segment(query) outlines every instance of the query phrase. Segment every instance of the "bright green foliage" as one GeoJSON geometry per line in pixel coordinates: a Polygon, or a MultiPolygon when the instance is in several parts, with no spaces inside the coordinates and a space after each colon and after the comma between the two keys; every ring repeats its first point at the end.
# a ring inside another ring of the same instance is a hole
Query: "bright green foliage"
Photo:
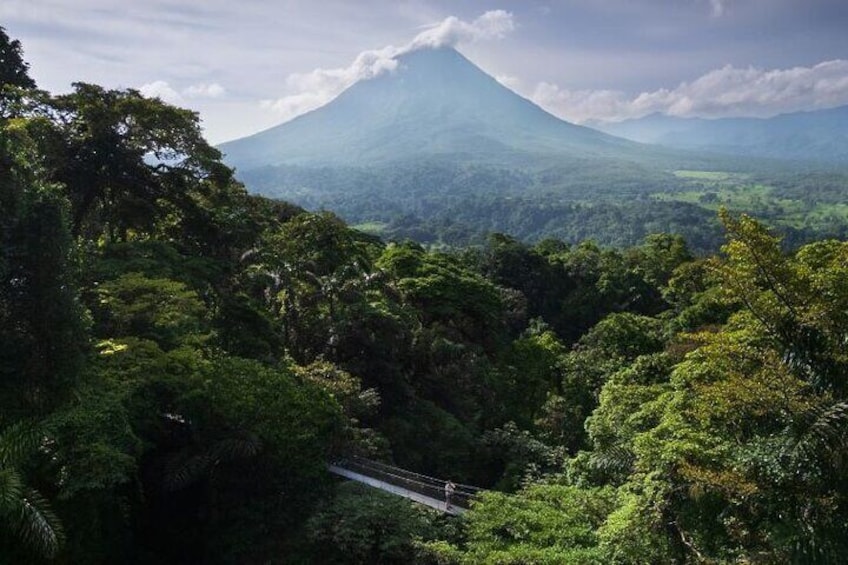
{"type": "Polygon", "coordinates": [[[429,325],[437,325],[447,336],[456,340],[467,340],[484,345],[495,336],[502,323],[502,303],[496,288],[482,277],[464,269],[458,260],[446,255],[425,253],[422,248],[409,245],[394,245],[388,247],[375,266],[386,272],[406,302],[417,308],[423,316],[422,322],[429,325]]]}
{"type": "Polygon", "coordinates": [[[547,401],[545,419],[548,423],[547,433],[559,438],[569,451],[574,452],[585,445],[584,421],[591,415],[605,382],[615,373],[625,367],[641,354],[650,354],[663,348],[660,323],[654,319],[630,313],[610,314],[583,336],[573,350],[561,358],[559,365],[562,378],[558,393],[547,401]]]}
{"type": "MultiPolygon", "coordinates": [[[[580,339],[577,347],[560,361],[564,376],[563,394],[550,397],[539,420],[548,438],[567,436],[550,434],[556,424],[563,429],[575,391],[585,390],[581,406],[591,406],[592,390],[599,394],[597,409],[585,422],[592,451],[580,453],[567,463],[567,478],[583,494],[600,484],[619,485],[617,497],[593,531],[589,556],[558,556],[559,562],[648,563],[671,562],[839,562],[848,552],[838,525],[844,523],[846,418],[843,378],[845,362],[840,342],[848,332],[844,317],[846,248],[843,242],[818,242],[788,257],[777,240],[752,219],[724,217],[730,236],[725,258],[678,267],[673,260],[657,283],[668,284],[664,293],[675,309],[674,327],[702,328],[699,334],[664,336],[670,329],[659,320],[627,314],[610,315],[580,339]]],[[[544,562],[554,541],[545,539],[521,548],[501,547],[500,562],[544,562]]],[[[442,552],[455,561],[483,562],[488,558],[475,554],[472,534],[467,548],[442,552]]],[[[491,508],[509,508],[494,519],[491,529],[513,523],[516,510],[501,500],[491,508]]],[[[467,516],[470,524],[489,508],[483,502],[467,516]]],[[[516,497],[526,504],[530,487],[516,497]]]]}
{"type": "Polygon", "coordinates": [[[663,348],[663,342],[660,323],[655,319],[630,313],[611,314],[596,325],[579,340],[579,350],[592,350],[605,357],[631,360],[642,354],[647,354],[659,351],[663,348]]]}
{"type": "Polygon", "coordinates": [[[90,286],[120,277],[125,274],[136,273],[150,279],[169,279],[183,283],[198,292],[207,292],[210,282],[217,281],[224,275],[225,265],[209,257],[194,254],[174,243],[170,243],[160,240],[138,240],[129,242],[117,242],[87,250],[87,256],[82,260],[87,261],[85,265],[86,284],[90,286]]]}
{"type": "MultiPolygon", "coordinates": [[[[630,484],[637,510],[648,492],[662,511],[661,519],[674,525],[668,533],[671,551],[701,559],[751,559],[758,554],[774,561],[803,560],[830,560],[845,551],[839,536],[835,537],[836,501],[845,495],[841,480],[834,480],[834,459],[817,449],[805,450],[807,438],[821,438],[832,448],[841,449],[842,414],[832,396],[841,389],[836,375],[843,365],[839,350],[828,336],[846,335],[839,305],[845,294],[843,279],[831,276],[842,268],[844,244],[822,242],[803,248],[793,257],[785,257],[774,238],[750,218],[725,218],[732,238],[726,248],[727,260],[714,263],[728,303],[744,305],[720,331],[694,335],[690,347],[697,348],[673,368],[670,381],[613,377],[603,389],[601,405],[588,424],[597,448],[624,446],[633,456],[630,484]],[[652,477],[649,490],[641,477],[652,477]]],[[[637,531],[645,512],[631,512],[619,531],[637,531]]]]}
{"type": "MultiPolygon", "coordinates": [[[[666,563],[683,562],[687,557],[680,555],[680,541],[668,538],[669,530],[674,530],[675,524],[666,522],[667,518],[664,499],[668,494],[664,489],[664,485],[647,480],[636,487],[636,492],[620,491],[618,507],[610,513],[597,531],[599,563],[628,565],[635,563],[666,563]]],[[[701,557],[696,554],[688,558],[697,561],[701,557]]]]}
{"type": "Polygon", "coordinates": [[[672,274],[662,292],[665,300],[671,304],[674,316],[670,324],[670,332],[695,331],[711,325],[718,325],[724,323],[732,312],[737,308],[738,304],[727,300],[720,287],[718,273],[713,269],[710,260],[698,260],[680,265],[672,274]]]}
{"type": "Polygon", "coordinates": [[[685,240],[680,235],[661,234],[646,235],[644,244],[629,251],[630,260],[643,274],[645,280],[656,288],[661,287],[666,284],[678,267],[692,261],[693,257],[688,248],[685,240]]]}
{"type": "Polygon", "coordinates": [[[618,496],[612,488],[580,489],[563,485],[538,483],[531,486],[515,495],[489,493],[481,497],[468,517],[467,530],[467,547],[463,563],[519,564],[524,563],[602,563],[601,555],[597,550],[598,541],[597,530],[615,508],[618,496]]]}
{"type": "Polygon", "coordinates": [[[597,409],[586,421],[586,429],[595,452],[590,460],[594,466],[611,473],[624,471],[629,473],[632,462],[632,439],[637,433],[649,430],[657,424],[656,411],[652,403],[668,389],[668,377],[674,362],[667,354],[654,354],[637,357],[631,365],[612,374],[601,390],[597,409]]]}
{"type": "Polygon", "coordinates": [[[738,220],[727,218],[728,229],[736,237],[724,248],[729,257],[727,265],[721,268],[725,290],[732,299],[742,302],[767,333],[790,358],[789,365],[793,372],[819,389],[844,394],[848,391],[845,377],[848,361],[842,347],[848,323],[844,314],[848,291],[845,281],[848,247],[844,242],[824,241],[801,248],[794,259],[784,259],[778,245],[779,241],[753,220],[744,216],[738,220]]]}
{"type": "Polygon", "coordinates": [[[499,359],[499,379],[492,385],[504,388],[497,391],[506,403],[503,411],[524,427],[529,426],[538,415],[550,391],[562,392],[562,370],[560,365],[562,358],[566,353],[566,348],[552,331],[547,330],[537,334],[533,333],[513,341],[499,359]]]}
{"type": "Polygon", "coordinates": [[[78,397],[71,405],[51,417],[50,425],[53,430],[51,448],[54,469],[61,475],[59,495],[60,499],[72,499],[86,492],[107,491],[132,483],[138,470],[137,458],[142,453],[142,445],[134,430],[125,404],[127,395],[124,388],[118,383],[109,383],[110,387],[85,387],[79,390],[78,397]]]}
{"type": "Polygon", "coordinates": [[[119,337],[135,336],[155,341],[166,350],[192,339],[199,343],[209,331],[208,311],[195,292],[190,290],[182,283],[167,279],[149,279],[138,273],[130,273],[99,285],[96,290],[99,299],[95,312],[98,325],[96,330],[100,335],[119,337]]]}

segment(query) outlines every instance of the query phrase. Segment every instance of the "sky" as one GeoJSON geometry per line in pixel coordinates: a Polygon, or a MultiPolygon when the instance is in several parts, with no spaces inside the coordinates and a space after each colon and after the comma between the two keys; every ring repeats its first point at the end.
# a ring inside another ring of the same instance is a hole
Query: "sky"
{"type": "Polygon", "coordinates": [[[560,117],[573,122],[616,121],[658,112],[684,117],[765,116],[848,104],[848,0],[583,0],[486,2],[469,0],[1,0],[0,23],[10,37],[20,39],[38,87],[57,93],[68,92],[75,81],[95,83],[110,88],[131,88],[198,112],[208,139],[214,144],[261,131],[326,103],[356,81],[398,71],[394,57],[410,50],[451,45],[503,84],[560,117]]]}

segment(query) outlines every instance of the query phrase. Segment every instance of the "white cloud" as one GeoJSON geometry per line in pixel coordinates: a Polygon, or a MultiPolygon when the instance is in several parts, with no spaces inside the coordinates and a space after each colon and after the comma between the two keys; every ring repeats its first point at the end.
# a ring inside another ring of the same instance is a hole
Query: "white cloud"
{"type": "Polygon", "coordinates": [[[262,100],[259,106],[271,110],[287,119],[290,119],[319,107],[326,103],[329,95],[325,92],[305,92],[283,97],[276,100],[262,100]]]}
{"type": "Polygon", "coordinates": [[[350,66],[336,69],[316,69],[308,73],[296,73],[289,75],[286,81],[287,90],[293,93],[275,100],[262,100],[261,106],[272,110],[284,118],[289,119],[325,104],[345,89],[360,80],[366,80],[394,70],[398,63],[395,57],[401,52],[392,46],[381,49],[366,51],[359,54],[350,66]]]}
{"type": "Polygon", "coordinates": [[[275,100],[262,100],[261,107],[272,110],[286,121],[325,104],[357,81],[374,78],[382,74],[396,70],[399,56],[419,49],[445,47],[452,47],[465,43],[501,38],[514,29],[512,13],[502,10],[486,11],[470,23],[451,16],[436,24],[428,26],[409,43],[401,47],[387,46],[380,49],[361,52],[348,67],[329,69],[318,68],[308,73],[290,74],[285,83],[289,94],[275,100]]]}
{"type": "Polygon", "coordinates": [[[489,39],[499,39],[515,29],[512,14],[503,10],[494,10],[486,12],[470,23],[451,16],[439,23],[429,27],[418,35],[404,50],[411,51],[423,48],[454,47],[461,43],[472,42],[489,39]]]}
{"type": "Polygon", "coordinates": [[[226,94],[224,87],[217,83],[202,83],[188,86],[178,91],[165,81],[158,80],[153,82],[142,85],[139,90],[144,96],[151,97],[157,97],[168,103],[176,105],[186,105],[186,99],[208,99],[212,98],[216,99],[224,97],[226,94]]]}
{"type": "Polygon", "coordinates": [[[172,88],[168,82],[159,80],[142,85],[138,90],[145,96],[151,98],[159,98],[166,102],[173,104],[179,104],[184,101],[181,95],[176,90],[172,88]]]}
{"type": "Polygon", "coordinates": [[[737,68],[729,65],[709,72],[691,82],[685,82],[672,89],[662,88],[633,96],[621,91],[609,90],[569,90],[550,83],[539,83],[528,96],[539,105],[562,118],[580,123],[590,120],[613,121],[641,117],[655,112],[684,117],[772,116],[781,113],[824,108],[848,104],[848,60],[831,60],[809,67],[766,70],[753,67],[737,68]]]}
{"type": "Polygon", "coordinates": [[[514,91],[519,91],[523,84],[520,78],[512,75],[499,74],[494,77],[499,83],[508,88],[514,91]]]}
{"type": "Polygon", "coordinates": [[[182,92],[185,97],[192,98],[222,98],[226,93],[224,87],[217,83],[200,83],[202,84],[192,85],[182,90],[182,92]]]}

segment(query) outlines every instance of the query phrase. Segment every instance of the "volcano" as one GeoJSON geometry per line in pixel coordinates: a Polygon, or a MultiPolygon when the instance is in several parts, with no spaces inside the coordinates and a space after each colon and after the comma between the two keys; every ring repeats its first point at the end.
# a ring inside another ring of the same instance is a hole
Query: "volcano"
{"type": "Polygon", "coordinates": [[[354,84],[325,106],[265,131],[221,145],[226,161],[240,171],[279,165],[316,166],[379,166],[425,159],[434,161],[496,164],[500,166],[535,166],[565,156],[572,159],[597,157],[644,158],[644,146],[561,120],[505,87],[452,48],[419,49],[400,56],[395,70],[354,84]]]}
{"type": "Polygon", "coordinates": [[[397,56],[394,70],[354,84],[326,105],[273,128],[220,146],[226,163],[235,168],[237,178],[252,192],[288,201],[308,209],[329,209],[354,225],[409,225],[413,217],[425,222],[460,209],[476,209],[468,229],[477,232],[502,229],[497,217],[514,216],[540,234],[552,230],[556,221],[546,212],[526,214],[527,206],[549,207],[567,202],[629,202],[682,183],[669,172],[676,169],[727,170],[727,163],[715,163],[703,155],[635,142],[562,120],[508,89],[452,48],[427,48],[397,56]]]}

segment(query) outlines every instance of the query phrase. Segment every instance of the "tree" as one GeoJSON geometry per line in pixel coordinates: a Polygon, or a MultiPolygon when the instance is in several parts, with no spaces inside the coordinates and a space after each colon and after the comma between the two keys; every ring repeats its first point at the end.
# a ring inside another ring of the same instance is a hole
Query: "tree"
{"type": "Polygon", "coordinates": [[[332,499],[319,507],[306,524],[306,533],[313,547],[309,556],[323,563],[334,564],[404,564],[418,561],[418,543],[434,537],[434,513],[397,496],[376,491],[372,488],[357,483],[347,482],[338,486],[332,499]]]}
{"type": "Polygon", "coordinates": [[[633,458],[625,488],[632,493],[631,512],[615,513],[616,527],[606,529],[609,547],[626,547],[634,541],[627,532],[647,530],[666,539],[670,553],[691,559],[835,562],[848,550],[837,525],[846,519],[842,505],[848,491],[844,478],[846,428],[843,341],[848,332],[844,312],[848,294],[844,282],[848,246],[841,242],[818,242],[787,256],[780,248],[779,240],[751,218],[723,215],[730,236],[723,259],[711,262],[726,302],[741,308],[720,328],[711,328],[689,337],[691,352],[671,370],[668,383],[634,385],[613,378],[602,393],[602,405],[587,426],[599,444],[627,447],[633,458]],[[643,512],[651,507],[659,511],[651,518],[643,512]]]}
{"type": "Polygon", "coordinates": [[[2,92],[4,86],[11,86],[23,88],[36,88],[36,83],[29,75],[29,66],[23,59],[23,51],[19,40],[11,40],[2,26],[0,26],[0,100],[2,100],[2,92]]]}
{"type": "Polygon", "coordinates": [[[97,332],[104,337],[127,337],[131,336],[154,340],[164,349],[171,349],[189,340],[201,343],[208,334],[208,311],[196,292],[188,289],[185,284],[168,279],[150,279],[138,273],[129,273],[98,285],[96,318],[98,322],[97,332]]]}
{"type": "MultiPolygon", "coordinates": [[[[256,361],[227,357],[199,361],[197,368],[185,375],[185,368],[175,367],[177,375],[154,377],[148,389],[162,397],[158,425],[150,430],[158,450],[141,472],[149,479],[144,488],[149,494],[146,511],[151,526],[146,533],[149,544],[154,544],[163,555],[178,555],[186,549],[194,562],[218,559],[242,562],[250,559],[263,560],[277,552],[287,533],[304,520],[315,501],[321,497],[326,481],[325,467],[334,439],[340,436],[344,424],[339,404],[312,383],[299,381],[289,366],[268,367],[256,361]]],[[[186,353],[170,352],[171,364],[184,361],[186,353]]]]}
{"type": "Polygon", "coordinates": [[[349,229],[342,221],[330,213],[312,214],[305,213],[296,216],[274,230],[264,234],[260,252],[250,256],[248,271],[260,285],[262,294],[270,310],[281,320],[283,340],[289,352],[301,363],[310,363],[322,354],[332,356],[339,339],[339,327],[345,318],[347,304],[362,302],[364,291],[379,279],[370,273],[370,267],[373,242],[349,229]]]}
{"type": "Polygon", "coordinates": [[[57,187],[46,182],[34,143],[19,120],[0,124],[0,345],[0,380],[4,385],[0,392],[0,425],[17,415],[43,414],[60,403],[75,381],[87,343],[84,317],[78,301],[72,270],[72,244],[67,223],[67,201],[57,187]]]}
{"type": "MultiPolygon", "coordinates": [[[[174,229],[165,219],[172,215],[179,225],[189,224],[196,230],[205,227],[194,216],[210,219],[203,205],[205,199],[218,197],[222,191],[233,190],[232,171],[220,162],[221,154],[203,139],[196,113],[171,106],[157,99],[148,99],[135,90],[108,90],[92,84],[74,83],[74,92],[54,97],[43,93],[34,100],[29,128],[40,147],[50,179],[65,186],[72,208],[72,230],[75,236],[84,235],[94,238],[104,235],[111,241],[122,241],[132,236],[153,236],[157,229],[165,231],[174,229]]],[[[194,233],[181,234],[188,243],[194,233]]]]}
{"type": "Polygon", "coordinates": [[[597,531],[617,505],[617,493],[611,488],[584,489],[552,483],[532,484],[515,495],[492,492],[483,494],[473,505],[472,510],[466,515],[468,535],[465,550],[458,551],[434,544],[427,545],[435,554],[459,555],[461,563],[497,563],[510,564],[535,563],[544,564],[571,563],[604,563],[598,548],[599,541],[597,531]]]}

